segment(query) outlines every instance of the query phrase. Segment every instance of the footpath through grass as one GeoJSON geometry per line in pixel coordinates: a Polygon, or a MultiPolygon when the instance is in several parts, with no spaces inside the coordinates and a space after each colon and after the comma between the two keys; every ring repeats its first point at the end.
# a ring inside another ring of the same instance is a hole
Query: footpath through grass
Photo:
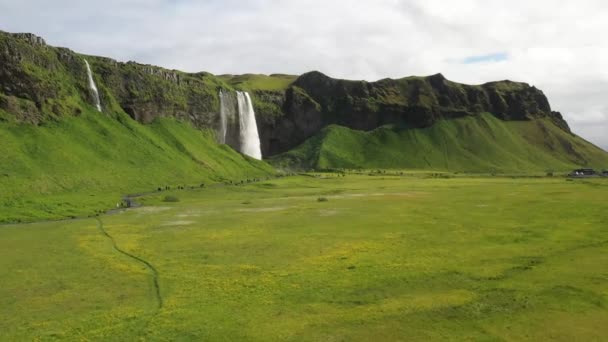
{"type": "Polygon", "coordinates": [[[608,183],[604,179],[568,181],[562,178],[427,178],[422,174],[410,177],[325,174],[321,177],[299,176],[247,185],[158,194],[144,198],[145,207],[100,217],[104,228],[120,249],[150,264],[157,272],[162,305],[159,309],[152,271],[142,263],[115,250],[94,219],[0,227],[0,340],[75,339],[130,341],[140,338],[151,340],[255,340],[259,341],[378,340],[605,340],[608,336],[608,183]],[[180,202],[162,202],[166,195],[178,196],[180,202]]]}

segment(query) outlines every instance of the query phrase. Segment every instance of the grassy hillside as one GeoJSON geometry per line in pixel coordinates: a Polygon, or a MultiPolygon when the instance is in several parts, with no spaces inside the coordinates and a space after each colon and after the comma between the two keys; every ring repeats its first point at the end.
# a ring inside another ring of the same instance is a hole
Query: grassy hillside
{"type": "Polygon", "coordinates": [[[495,171],[500,172],[563,171],[579,166],[608,167],[608,153],[578,137],[568,133],[558,127],[549,118],[526,121],[503,121],[489,114],[484,114],[479,116],[450,120],[443,120],[428,128],[420,129],[401,129],[393,127],[381,127],[370,132],[358,131],[335,125],[327,127],[320,133],[295,149],[271,159],[273,163],[282,167],[311,168],[323,169],[332,168],[405,168],[481,172],[495,171]]]}
{"type": "Polygon", "coordinates": [[[291,75],[275,74],[271,75],[251,74],[246,74],[242,75],[222,75],[217,77],[225,81],[233,87],[239,89],[249,91],[259,90],[268,91],[286,90],[297,78],[297,76],[291,75]]]}
{"type": "Polygon", "coordinates": [[[274,171],[266,163],[246,158],[226,146],[216,144],[212,132],[196,130],[189,124],[166,118],[158,119],[149,125],[141,125],[129,118],[124,114],[118,114],[116,119],[95,112],[85,112],[81,116],[48,122],[41,126],[5,122],[0,124],[0,211],[0,222],[56,218],[87,214],[116,205],[122,194],[153,191],[159,187],[172,186],[198,186],[230,179],[239,180],[270,175],[274,171]]]}

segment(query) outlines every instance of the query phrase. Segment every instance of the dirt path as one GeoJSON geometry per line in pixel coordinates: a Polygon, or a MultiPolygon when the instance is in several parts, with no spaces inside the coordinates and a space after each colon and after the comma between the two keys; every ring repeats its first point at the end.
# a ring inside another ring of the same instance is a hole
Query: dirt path
{"type": "Polygon", "coordinates": [[[159,283],[159,273],[153,265],[147,261],[141,258],[123,250],[118,247],[114,238],[105,230],[103,222],[100,218],[96,218],[100,232],[111,241],[114,249],[118,252],[124,255],[145,266],[149,270],[153,280],[154,290],[157,303],[158,309],[162,308],[163,304],[163,300],[161,295],[159,283]]]}

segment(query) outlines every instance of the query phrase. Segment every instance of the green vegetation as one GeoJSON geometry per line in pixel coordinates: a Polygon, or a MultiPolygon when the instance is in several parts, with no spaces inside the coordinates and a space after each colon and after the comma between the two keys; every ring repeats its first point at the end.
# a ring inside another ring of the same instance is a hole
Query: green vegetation
{"type": "Polygon", "coordinates": [[[165,196],[163,200],[165,202],[178,202],[180,201],[178,197],[174,196],[165,196]]]}
{"type": "MultiPolygon", "coordinates": [[[[112,116],[116,113],[127,113],[141,122],[147,123],[159,116],[169,116],[186,119],[193,113],[197,114],[196,123],[198,127],[213,127],[216,120],[215,116],[219,111],[218,89],[231,89],[230,85],[214,75],[203,72],[191,74],[133,62],[120,63],[108,58],[82,55],[67,49],[33,44],[27,40],[0,31],[0,63],[2,71],[0,78],[0,108],[11,114],[14,121],[36,123],[57,120],[64,117],[80,115],[84,104],[92,103],[92,98],[88,83],[84,58],[90,63],[94,79],[98,87],[104,112],[112,116]]],[[[2,113],[0,113],[0,121],[4,121],[2,113]]]]}
{"type": "MultiPolygon", "coordinates": [[[[11,114],[9,120],[0,120],[1,121],[16,121],[32,123],[36,123],[47,120],[55,120],[63,116],[77,115],[80,103],[79,89],[86,89],[86,73],[82,80],[77,80],[72,73],[67,72],[68,66],[60,61],[60,55],[65,49],[42,48],[23,39],[16,38],[0,31],[0,63],[2,70],[0,81],[0,108],[11,114]]],[[[84,72],[84,63],[80,61],[82,65],[76,64],[75,72],[84,72]]]]}
{"type": "Polygon", "coordinates": [[[66,118],[37,126],[13,123],[0,123],[0,213],[0,222],[25,221],[89,215],[114,207],[123,194],[154,191],[160,187],[194,186],[199,187],[201,183],[212,183],[272,175],[273,169],[265,163],[242,156],[226,146],[218,145],[212,132],[197,130],[189,124],[166,118],[158,119],[149,125],[141,125],[122,114],[117,119],[109,118],[90,109],[79,117],[66,118]]]}
{"type": "Polygon", "coordinates": [[[191,74],[133,62],[124,63],[87,55],[100,93],[103,114],[92,109],[83,56],[67,49],[46,46],[37,36],[0,34],[0,223],[69,218],[74,220],[0,226],[0,340],[179,340],[336,341],[403,340],[605,340],[608,336],[608,248],[606,179],[564,180],[556,175],[580,166],[608,168],[608,153],[572,134],[560,113],[552,112],[543,92],[526,84],[506,81],[470,86],[447,81],[441,74],[375,82],[336,80],[314,71],[301,76],[191,74]],[[212,128],[218,126],[219,89],[251,91],[261,132],[277,134],[263,143],[284,143],[283,152],[328,123],[340,122],[359,131],[332,124],[293,150],[272,158],[274,165],[289,169],[359,169],[360,174],[310,174],[270,180],[274,168],[217,144],[212,128]],[[535,178],[463,177],[462,173],[547,175],[535,178]],[[145,206],[105,215],[104,211],[127,204],[145,206]],[[386,122],[398,124],[366,131],[386,122]]]}
{"type": "Polygon", "coordinates": [[[144,207],[89,220],[0,226],[0,340],[203,340],[308,341],[331,340],[362,341],[427,340],[601,341],[608,337],[608,277],[607,185],[605,179],[566,181],[562,178],[433,178],[423,173],[408,177],[390,176],[388,171],[372,176],[323,174],[318,177],[290,177],[242,186],[218,187],[168,193],[156,193],[143,198],[144,207]],[[180,203],[162,202],[166,195],[180,196],[180,203]],[[330,202],[316,202],[322,196],[330,202]]]}
{"type": "Polygon", "coordinates": [[[204,72],[191,74],[133,62],[118,65],[114,61],[103,58],[89,56],[87,57],[95,74],[102,96],[102,103],[111,102],[116,102],[116,106],[112,106],[113,111],[119,112],[125,109],[132,110],[139,121],[146,122],[150,120],[147,112],[155,112],[178,117],[189,111],[197,113],[208,126],[212,125],[213,117],[219,110],[219,104],[218,93],[219,89],[232,89],[229,85],[216,76],[204,72]]]}
{"type": "Polygon", "coordinates": [[[291,75],[275,74],[271,75],[251,74],[245,74],[243,75],[222,75],[218,77],[230,84],[234,88],[247,91],[254,91],[258,90],[267,91],[271,91],[286,90],[297,78],[297,76],[291,75]]]}
{"type": "Polygon", "coordinates": [[[428,128],[420,129],[407,129],[392,127],[381,127],[370,132],[358,131],[339,126],[330,126],[295,149],[273,158],[271,162],[280,167],[287,168],[321,169],[344,168],[397,168],[478,172],[498,172],[519,173],[561,171],[567,171],[580,166],[590,166],[600,168],[608,166],[608,153],[574,135],[570,134],[558,127],[549,118],[526,121],[503,121],[489,114],[484,114],[479,116],[440,121],[428,128]]]}

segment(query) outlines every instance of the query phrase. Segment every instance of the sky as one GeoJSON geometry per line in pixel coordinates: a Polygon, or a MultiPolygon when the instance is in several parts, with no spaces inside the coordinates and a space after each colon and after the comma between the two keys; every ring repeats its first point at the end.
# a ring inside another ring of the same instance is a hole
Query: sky
{"type": "Polygon", "coordinates": [[[343,0],[198,0],[106,0],[102,1],[74,0],[0,0],[0,30],[12,32],[32,32],[45,38],[50,45],[68,47],[81,53],[105,56],[122,61],[132,60],[191,72],[206,71],[217,74],[278,73],[300,74],[315,69],[336,78],[375,80],[388,77],[396,78],[413,75],[430,75],[440,72],[450,80],[472,84],[507,79],[529,83],[543,90],[548,97],[553,109],[562,113],[576,133],[608,150],[608,6],[608,2],[591,0],[499,0],[381,0],[365,1],[343,0]]]}

